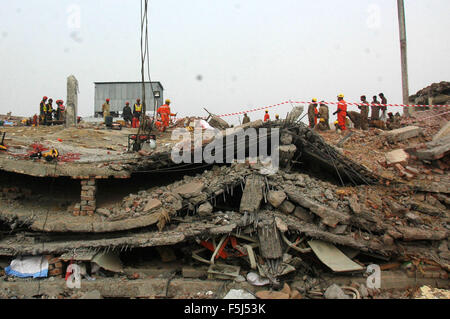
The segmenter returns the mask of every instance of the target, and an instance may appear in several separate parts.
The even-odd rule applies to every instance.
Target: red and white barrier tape
[[[261,107],[253,109],[246,111],[231,113],[218,116],[219,117],[226,117],[240,115],[247,113],[251,113],[263,110],[265,110],[277,107],[282,105],[289,104],[310,104],[313,102],[301,102],[288,101],[269,106]],[[413,105],[393,104],[376,104],[377,106],[396,107],[450,107],[450,105]],[[346,102],[347,105],[354,106],[360,106],[364,105],[371,106],[374,104],[351,103],[347,102]],[[340,103],[338,102],[317,102],[318,105],[323,104],[337,105]]]

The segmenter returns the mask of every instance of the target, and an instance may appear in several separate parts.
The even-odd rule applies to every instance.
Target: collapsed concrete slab
[[[414,126],[407,126],[409,127],[405,127],[398,129],[390,131],[385,132],[384,131],[382,135],[386,137],[387,141],[394,144],[395,143],[402,141],[419,136],[420,135],[422,130],[420,127]]]
[[[433,138],[433,141],[437,141],[450,135],[450,122],[449,120]]]
[[[446,156],[447,153],[450,152],[450,136],[446,136],[435,141],[428,143],[427,144],[427,149],[420,149],[415,152],[415,157],[416,155],[418,159],[423,160],[436,160],[441,159]]]

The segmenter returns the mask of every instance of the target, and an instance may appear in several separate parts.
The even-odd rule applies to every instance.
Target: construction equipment
[[[7,151],[8,149],[8,147],[4,144],[4,140],[6,135],[6,132],[4,132],[2,138],[1,142],[0,143],[0,151]]]
[[[59,155],[59,153],[57,149],[52,149],[52,150],[44,152],[38,151],[29,156],[32,158],[37,158],[39,159],[44,158],[47,162],[51,162],[58,159]]]
[[[147,142],[152,140],[156,142],[156,137],[155,135],[141,134],[132,134],[128,136],[128,152],[138,152],[142,149],[142,145]]]

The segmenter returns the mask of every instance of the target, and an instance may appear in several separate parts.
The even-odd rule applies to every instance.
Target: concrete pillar
[[[78,103],[78,91],[79,93],[78,80],[72,75],[67,78],[67,95],[65,127],[67,128],[72,127],[77,125]]]

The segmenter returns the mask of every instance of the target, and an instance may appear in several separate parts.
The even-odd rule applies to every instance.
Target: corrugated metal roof
[[[123,81],[121,82],[94,82],[94,84],[132,84],[141,83],[143,82],[137,81]],[[164,91],[164,88],[161,83],[162,82],[156,81],[152,81],[151,83],[154,84],[158,84]],[[150,82],[146,81],[145,84],[149,84]]]

